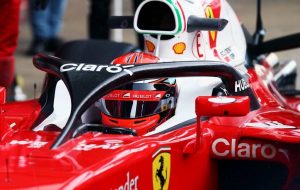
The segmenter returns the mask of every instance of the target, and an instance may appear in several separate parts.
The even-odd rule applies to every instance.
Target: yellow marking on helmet
[[[145,43],[148,51],[152,53],[152,51],[153,53],[155,49],[155,45],[150,41],[146,40]]]
[[[211,6],[207,6],[205,9],[206,17],[209,18],[215,18],[214,15],[213,11]],[[215,41],[216,35],[216,31],[211,31],[209,32],[211,37],[213,41]]]
[[[173,51],[174,49],[175,54],[183,54],[183,52],[184,52],[186,48],[186,44],[182,42],[178,42],[180,43],[176,43],[173,47]]]

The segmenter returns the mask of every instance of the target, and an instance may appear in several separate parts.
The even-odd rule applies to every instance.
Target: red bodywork
[[[249,76],[250,86],[259,100],[260,108],[256,110],[250,111],[237,105],[236,109],[241,109],[242,116],[221,116],[213,111],[207,110],[203,113],[211,113],[210,117],[200,121],[201,111],[201,102],[197,103],[198,125],[196,121],[188,123],[167,132],[146,136],[119,135],[105,134],[98,132],[89,132],[71,139],[55,149],[50,149],[51,145],[60,132],[50,131],[33,131],[31,127],[40,113],[41,109],[40,103],[36,100],[18,103],[0,104],[1,113],[0,117],[1,125],[0,168],[1,176],[0,189],[13,189],[17,188],[28,189],[126,189],[230,189],[234,188],[247,189],[246,183],[251,189],[255,183],[259,187],[267,187],[285,189],[298,188],[297,180],[300,176],[300,154],[299,149],[300,135],[299,131],[300,123],[300,114],[287,108],[277,100],[272,92],[264,85],[263,80],[258,77],[254,69],[249,69]],[[258,173],[251,175],[251,171],[257,169]],[[248,100],[242,100],[245,106]]]

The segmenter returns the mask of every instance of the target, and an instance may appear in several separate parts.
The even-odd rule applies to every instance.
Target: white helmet
[[[137,32],[144,34],[145,44],[145,52],[154,54],[159,57],[161,61],[180,61],[203,60],[213,60],[226,62],[238,68],[242,65],[241,69],[245,72],[244,63],[246,55],[246,45],[245,38],[238,20],[228,3],[224,0],[193,0],[185,1],[163,0],[145,0],[140,5],[136,11],[134,19],[134,27]],[[206,18],[221,18],[229,21],[228,27],[223,21],[225,29],[221,31],[217,31],[208,23]],[[195,26],[195,21],[200,20],[205,18],[201,25]],[[216,21],[214,19],[209,20]]]

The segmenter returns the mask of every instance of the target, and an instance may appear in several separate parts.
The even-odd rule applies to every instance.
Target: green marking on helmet
[[[178,28],[175,34],[173,35],[175,35],[181,32],[182,30],[182,25],[183,25],[181,16],[180,12],[178,8],[178,5],[177,7],[173,0],[167,0],[168,3],[174,8],[178,22]]]

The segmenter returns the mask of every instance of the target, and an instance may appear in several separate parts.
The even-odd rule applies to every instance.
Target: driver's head
[[[171,78],[162,78],[160,79],[154,79],[134,82],[119,88],[113,91],[100,99],[96,102],[96,106],[100,109],[101,113],[102,123],[107,126],[116,127],[124,127],[136,130],[137,134],[142,135],[155,129],[159,125],[174,115],[178,93],[175,79]],[[158,62],[158,58],[152,55],[145,53],[137,52],[139,53],[129,53],[117,58],[113,62],[113,64],[133,64],[154,63]]]

